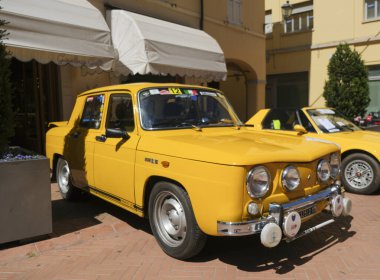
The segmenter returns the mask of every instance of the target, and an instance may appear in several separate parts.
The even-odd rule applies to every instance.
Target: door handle
[[[70,137],[73,138],[78,138],[81,133],[82,132],[74,132],[70,134]]]
[[[107,138],[105,135],[99,135],[101,136],[97,136],[95,137],[96,141],[101,142],[105,142]]]

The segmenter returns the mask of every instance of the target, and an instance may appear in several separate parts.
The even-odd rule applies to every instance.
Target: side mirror
[[[309,132],[301,125],[298,124],[294,125],[293,129],[297,132],[298,132],[298,136],[299,135],[307,134]]]
[[[107,127],[105,136],[108,138],[122,138],[124,140],[128,140],[130,137],[126,131],[125,130],[115,129],[108,128]]]

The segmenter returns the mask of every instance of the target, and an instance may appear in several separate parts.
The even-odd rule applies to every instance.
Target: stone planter
[[[17,240],[29,238],[51,233],[52,227],[51,192],[49,162],[47,158],[40,156],[38,158],[22,160],[0,161],[0,243],[4,243]]]

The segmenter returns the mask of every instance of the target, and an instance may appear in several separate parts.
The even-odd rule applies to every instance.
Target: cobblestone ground
[[[380,279],[380,233],[380,194],[369,196],[348,195],[353,201],[353,210],[352,217],[341,218],[338,223],[332,224],[312,234],[288,244],[284,242],[276,248],[268,249],[260,245],[258,236],[239,238],[210,238],[205,248],[200,255],[189,261],[179,261],[169,257],[162,252],[151,233],[148,222],[94,197],[84,198],[77,202],[68,202],[61,200],[56,185],[52,184],[53,227],[54,233],[44,239],[21,244],[17,242],[8,244],[0,245],[0,279],[50,279],[54,280],[63,279],[174,279],[318,279]]]

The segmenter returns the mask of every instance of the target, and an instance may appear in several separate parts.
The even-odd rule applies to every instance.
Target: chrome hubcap
[[[160,236],[162,241],[167,245],[172,247],[176,247],[180,245],[185,240],[187,226],[186,221],[185,213],[181,204],[178,198],[171,192],[166,191],[160,193],[156,198],[154,204],[154,220],[155,226]]]
[[[372,168],[366,161],[360,160],[357,160],[350,162],[346,167],[344,171],[344,175],[348,184],[352,187],[354,188],[361,189],[368,187],[373,181],[374,177],[374,173]]]
[[[58,184],[60,189],[63,193],[67,193],[69,189],[69,182],[70,170],[67,162],[66,161],[62,161],[59,167],[60,168],[58,174]]]

